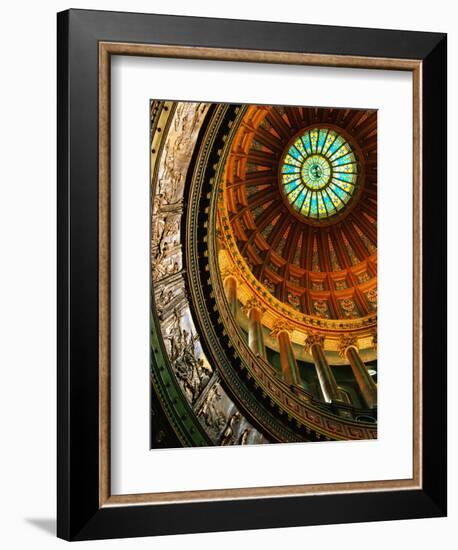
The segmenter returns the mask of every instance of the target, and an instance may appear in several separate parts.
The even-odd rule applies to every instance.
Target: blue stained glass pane
[[[288,196],[289,196],[289,194],[299,186],[301,185],[299,181],[296,181],[285,185],[285,191]]]
[[[347,164],[353,161],[354,159],[353,155],[350,153],[338,158],[332,162],[333,166],[338,166],[342,165]]]
[[[323,199],[326,209],[329,214],[335,212],[335,208],[333,203],[328,195],[323,195]]]
[[[313,193],[310,205],[310,215],[314,217],[317,217],[318,213],[318,209],[317,198],[316,193]]]
[[[329,148],[328,155],[328,156],[332,156],[341,146],[343,143],[343,139],[339,136]]]
[[[315,129],[310,132],[310,139],[312,150],[312,151],[316,153],[317,149],[318,135],[318,131],[319,130]]]
[[[300,210],[304,201],[306,193],[306,192],[303,187],[302,189],[293,205],[293,206],[296,210]]]
[[[304,215],[308,215],[310,206],[311,198],[311,193],[309,190],[305,198],[304,202],[302,206],[301,213]]]
[[[307,153],[310,154],[312,153],[310,138],[310,137],[309,133],[307,133],[303,136],[302,137],[302,141],[306,150]]]
[[[293,157],[289,154],[287,155],[286,156],[284,162],[287,164],[291,165],[296,166],[299,168],[301,167],[302,163],[298,160]]]
[[[298,167],[293,166],[285,164],[284,164],[282,168],[282,172],[286,174],[287,173],[299,173]]]
[[[294,145],[298,150],[301,154],[304,160],[305,159],[307,155],[307,153],[304,147],[302,140],[299,137],[294,143]]]
[[[340,188],[333,183],[331,183],[330,187],[339,198],[345,202],[347,201],[347,195],[344,190]]]
[[[357,174],[357,165],[355,164],[347,164],[343,166],[338,166],[334,167],[334,173],[346,173]]]
[[[289,154],[295,158],[295,159],[299,160],[301,159],[301,155],[299,151],[293,146],[289,149]]]
[[[352,174],[341,172],[335,172],[335,178],[342,181],[351,183],[353,180],[354,175]]]
[[[318,209],[319,217],[325,217],[327,216],[327,212],[325,207],[322,195],[322,193],[320,192],[317,197]]]
[[[326,139],[324,147],[323,146],[322,154],[327,155],[329,148],[332,144],[336,138],[337,134],[335,132],[331,131],[330,131]]]
[[[333,204],[336,208],[336,210],[339,210],[342,206],[343,205],[342,201],[336,193],[335,194],[330,186],[327,191],[330,197]]]
[[[297,202],[297,209],[300,210],[301,210],[304,204],[308,191],[309,190],[305,190],[301,193],[301,197]]]
[[[294,181],[299,180],[299,174],[284,174],[282,178],[284,184],[290,183]]]
[[[317,148],[318,152],[321,152],[326,139],[327,131],[327,130],[323,129],[325,130],[320,130],[318,141],[318,146]]]

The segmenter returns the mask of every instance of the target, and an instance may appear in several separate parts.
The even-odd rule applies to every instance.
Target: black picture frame
[[[446,99],[446,34],[157,15],[79,10],[68,10],[57,15],[58,83],[57,171],[58,209],[58,388],[58,468],[57,535],[65,540],[79,540],[357,522],[445,516],[447,507],[446,462],[447,458],[446,377],[446,205]],[[429,209],[422,218],[421,239],[422,285],[421,289],[422,327],[422,438],[421,489],[333,494],[145,505],[99,506],[99,343],[98,278],[99,274],[98,149],[98,108],[99,56],[98,45],[100,41],[252,50],[398,59],[412,59],[421,61],[422,118],[421,146],[422,202]]]

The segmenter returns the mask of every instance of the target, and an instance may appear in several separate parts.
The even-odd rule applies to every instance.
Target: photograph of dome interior
[[[343,108],[186,102],[151,100],[151,448],[160,448],[375,439],[377,435],[377,110]]]

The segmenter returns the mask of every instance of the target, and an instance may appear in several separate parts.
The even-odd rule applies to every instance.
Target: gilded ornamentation
[[[291,293],[288,293],[287,297],[288,303],[297,309],[301,308],[300,307],[300,300],[299,296],[296,295]]]
[[[275,294],[275,285],[273,282],[266,278],[264,278],[263,283],[264,285],[271,294]]]
[[[238,282],[239,281],[239,277],[237,272],[234,266],[226,266],[221,272],[221,276],[223,280],[223,282],[226,278],[231,277],[235,278]]]
[[[341,280],[335,280],[334,282],[336,290],[343,290],[349,287],[344,279]]]
[[[271,336],[276,337],[278,337],[281,332],[285,332],[289,334],[291,336],[294,330],[294,326],[286,320],[283,320],[277,319],[271,329]]]
[[[248,300],[242,307],[242,309],[243,313],[247,316],[249,316],[250,312],[253,309],[257,309],[262,315],[266,310],[266,309],[261,303],[259,300],[253,297]]]
[[[363,283],[369,281],[370,279],[370,278],[369,274],[365,271],[358,274],[358,279],[359,283]]]
[[[343,310],[346,317],[355,317],[358,315],[357,311],[356,306],[353,300],[349,298],[348,298],[341,300],[340,304]]]
[[[324,289],[324,286],[322,281],[311,281],[311,286],[312,290],[321,291],[325,290]]]
[[[309,332],[306,338],[304,343],[304,347],[306,352],[310,352],[313,345],[317,345],[323,348],[325,339],[324,335],[317,333],[313,332]]]
[[[377,306],[377,288],[374,288],[367,292],[366,296],[368,300],[373,306]]]
[[[327,302],[324,300],[314,300],[313,305],[315,312],[319,317],[328,318],[329,318],[329,308]]]
[[[341,357],[345,358],[347,349],[350,347],[354,347],[358,350],[358,343],[357,338],[353,335],[343,335],[340,337],[339,346],[339,353]]]

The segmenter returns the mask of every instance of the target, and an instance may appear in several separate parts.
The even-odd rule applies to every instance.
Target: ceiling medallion
[[[354,150],[345,137],[332,128],[321,127],[308,129],[299,134],[288,146],[283,156],[280,174],[282,191],[285,199],[294,212],[307,220],[314,222],[326,221],[342,211],[352,199],[359,183],[358,161]]]

